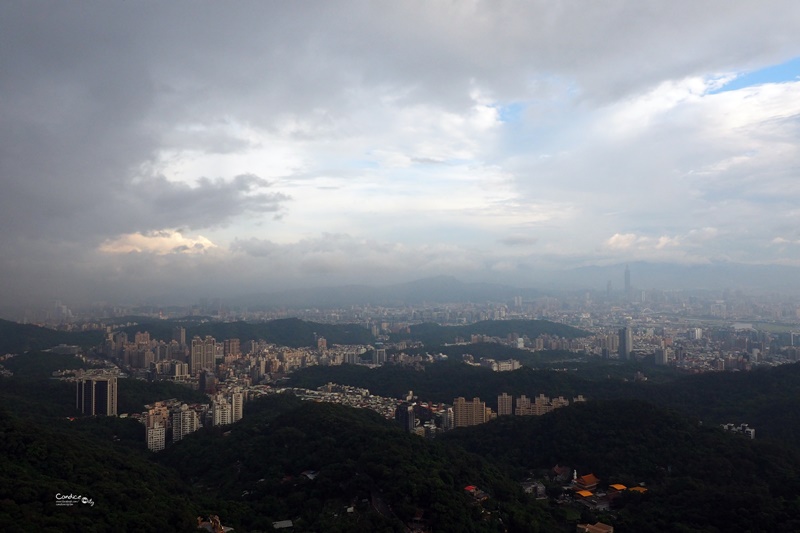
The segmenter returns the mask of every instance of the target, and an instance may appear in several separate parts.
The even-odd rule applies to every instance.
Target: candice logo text
[[[94,501],[90,498],[84,496],[71,494],[65,494],[57,493],[55,497],[57,506],[72,506],[76,504],[88,505],[92,507],[94,506]]]

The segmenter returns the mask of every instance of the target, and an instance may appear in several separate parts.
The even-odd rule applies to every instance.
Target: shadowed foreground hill
[[[292,519],[297,531],[401,531],[416,517],[421,517],[436,531],[503,531],[506,525],[509,531],[561,531],[542,507],[527,499],[515,482],[477,456],[405,433],[372,411],[352,409],[338,405],[298,401],[291,397],[284,396],[259,400],[249,408],[245,418],[226,435],[215,431],[205,431],[191,436],[159,456],[159,461],[177,468],[186,481],[201,489],[203,503],[238,529],[270,529],[273,521]],[[486,514],[463,489],[468,485],[477,485],[493,497],[492,513]]]
[[[67,420],[53,420],[47,425],[19,418],[0,407],[0,521],[9,531],[76,532],[135,531],[139,532],[196,531],[193,525],[195,516],[188,490],[169,469],[158,466],[147,460],[146,455],[101,438],[102,428],[71,429]],[[56,494],[85,496],[95,504],[78,502],[68,507],[57,506]],[[127,422],[143,433],[143,428],[137,422],[106,419],[116,423]]]
[[[643,497],[622,497],[622,510],[614,523],[619,532],[682,531],[800,531],[800,457],[795,451],[776,444],[756,441],[712,427],[703,427],[678,414],[639,401],[611,401],[579,404],[539,417],[503,417],[483,425],[447,433],[442,440],[460,445],[477,454],[495,458],[497,462],[518,475],[529,469],[545,469],[557,464],[569,465],[581,474],[593,472],[606,483],[622,483],[628,486],[644,481],[650,489]]]

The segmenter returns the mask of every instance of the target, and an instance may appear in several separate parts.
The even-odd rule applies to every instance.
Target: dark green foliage
[[[78,345],[85,347],[95,346],[102,341],[104,335],[100,332],[64,332],[38,326],[26,324],[22,324],[0,319],[0,354],[11,353],[19,353],[47,349],[60,344]]]
[[[148,331],[153,339],[171,340],[173,328],[179,326],[186,328],[187,339],[191,339],[193,335],[211,335],[218,339],[238,338],[243,342],[251,340],[264,340],[271,343],[293,347],[311,346],[316,344],[314,335],[325,337],[329,344],[369,344],[375,339],[366,328],[355,324],[326,324],[309,322],[294,318],[282,319],[256,323],[244,322],[220,322],[200,321],[196,317],[192,320],[160,320],[144,317],[130,317],[137,325],[124,327],[120,329],[132,337],[135,333]],[[21,324],[0,319],[0,354],[42,350],[61,344],[77,345],[86,348],[98,346],[104,340],[104,333],[99,331],[83,332],[64,332],[38,326]]]
[[[620,531],[795,531],[800,523],[800,511],[796,496],[800,490],[800,457],[796,452],[774,444],[755,441],[714,428],[702,427],[677,414],[638,401],[588,402],[539,417],[504,417],[484,425],[448,433],[442,440],[459,444],[480,455],[492,456],[507,468],[520,473],[530,469],[545,469],[557,464],[567,464],[582,474],[594,472],[605,484],[619,482],[628,485],[644,481],[651,490],[643,496],[629,494],[619,501],[621,511],[617,526]]]
[[[800,415],[794,404],[800,392],[800,364],[750,372],[681,376],[665,371],[646,383],[627,382],[638,369],[653,377],[655,370],[635,363],[582,361],[567,353],[537,353],[528,364],[569,366],[570,372],[522,370],[498,373],[453,362],[425,365],[422,370],[389,366],[374,370],[353,366],[310,368],[292,375],[296,385],[315,387],[330,381],[366,387],[376,394],[398,397],[411,389],[423,399],[451,402],[455,396],[479,396],[493,406],[498,393],[587,396],[591,402],[562,409],[542,417],[505,417],[482,426],[454,431],[433,442],[406,434],[373,412],[326,404],[302,403],[287,394],[246,404],[244,420],[230,427],[203,429],[158,455],[144,450],[144,428],[132,419],[76,417],[74,384],[42,378],[72,357],[30,353],[15,359],[18,376],[0,382],[0,456],[0,523],[24,531],[191,531],[197,514],[215,513],[239,531],[271,530],[274,520],[293,519],[297,531],[401,531],[419,511],[434,531],[574,531],[568,520],[601,518],[621,532],[674,531],[800,531],[800,459],[797,452],[763,437],[781,437],[795,446],[800,438]],[[605,482],[648,483],[648,494],[623,494],[613,515],[590,514],[529,501],[514,480],[558,463],[596,474]],[[206,400],[204,396],[180,385],[120,379],[119,412],[140,412],[147,402],[173,397],[189,402]],[[464,348],[477,357],[505,358],[515,350],[492,344],[445,348],[456,358]],[[95,507],[55,508],[55,492],[84,493],[95,500]],[[757,428],[757,441],[719,430],[716,422],[748,422]],[[299,321],[278,324],[306,344],[310,325]],[[475,483],[492,497],[481,505],[473,503],[462,487]],[[211,335],[246,339],[247,327],[234,324]],[[335,337],[321,329],[311,329],[331,342]],[[309,469],[319,473],[313,481],[301,474]],[[677,409],[669,412],[639,400]],[[547,488],[554,495],[561,489],[553,484]]]
[[[246,529],[263,528],[273,520],[290,519],[300,522],[302,530],[365,531],[379,530],[400,531],[420,511],[435,531],[498,531],[500,515],[513,531],[531,531],[534,523],[554,525],[548,515],[534,503],[527,502],[518,485],[477,456],[405,433],[372,411],[358,410],[332,404],[300,403],[290,397],[264,399],[250,407],[246,418],[232,428],[228,437],[214,431],[198,432],[158,456],[159,462],[177,468],[188,482],[203,485],[206,501],[222,504],[233,525]],[[495,513],[483,521],[480,506],[474,503],[462,488],[471,484],[478,485],[495,497]],[[301,474],[310,469],[319,475],[312,481]],[[344,509],[352,504],[357,509],[349,517]]]
[[[42,380],[22,380],[15,378],[0,378],[0,404],[7,406],[13,406],[14,411],[30,418],[46,421],[54,417],[66,418],[72,416],[78,416],[79,412],[76,408],[76,383],[50,379]]]
[[[757,438],[778,438],[795,446],[800,440],[800,412],[797,408],[797,399],[800,395],[800,364],[796,363],[772,368],[761,368],[748,372],[705,373],[700,375],[686,376],[670,383],[651,387],[638,387],[632,390],[632,397],[646,399],[658,404],[676,408],[709,423],[748,423],[757,429]]]
[[[472,334],[504,338],[512,334],[525,335],[532,339],[544,334],[571,339],[590,335],[590,333],[570,326],[545,320],[488,320],[461,326],[443,326],[433,323],[427,323],[410,326],[410,333],[400,333],[392,336],[398,340],[408,339],[422,342],[427,346],[432,347],[454,342],[456,338],[469,339]]]
[[[407,366],[385,366],[375,369],[352,365],[342,365],[338,367],[311,367],[292,374],[292,384],[299,387],[316,388],[330,381],[367,388],[374,394],[392,397],[403,397],[410,389],[423,400],[451,403],[456,396],[471,398],[477,396],[486,401],[489,406],[496,406],[497,395],[503,392],[515,395],[525,394],[530,397],[539,393],[569,396],[584,393],[583,382],[563,372],[537,371],[525,367],[513,372],[494,372],[488,369],[455,362],[427,364],[422,372]]]
[[[794,446],[800,441],[800,410],[796,409],[796,398],[800,397],[800,363],[737,373],[709,373],[697,375],[682,375],[667,371],[660,373],[658,381],[636,382],[629,380],[637,370],[651,371],[636,363],[620,362],[594,362],[565,366],[578,367],[576,371],[560,372],[524,368],[511,372],[496,372],[451,361],[426,365],[423,372],[407,367],[389,365],[375,369],[350,365],[335,367],[313,367],[301,370],[292,375],[292,383],[301,387],[316,388],[330,381],[367,388],[375,394],[399,398],[411,389],[423,400],[449,402],[460,395],[469,398],[477,396],[495,408],[497,396],[505,392],[516,397],[523,394],[530,397],[541,393],[551,397],[562,395],[570,400],[580,393],[591,400],[610,399],[638,399],[677,409],[708,424],[733,423],[747,423],[756,428],[758,438],[777,438]]]
[[[152,382],[133,379],[118,379],[118,413],[140,413],[144,410],[144,406],[162,400],[174,398],[186,403],[208,403],[208,397],[203,393],[186,386],[167,381],[156,381]]]
[[[81,360],[72,355],[65,355],[42,352],[28,352],[16,356],[3,361],[2,365],[13,373],[15,378],[24,379],[46,379],[51,377],[53,372],[59,370],[72,370],[89,368],[89,366]]]
[[[460,361],[463,355],[467,354],[472,355],[476,363],[482,358],[501,360],[514,359],[527,366],[540,368],[555,365],[563,366],[563,362],[585,362],[590,359],[584,355],[562,350],[546,350],[534,352],[496,343],[472,343],[443,346],[439,346],[432,350],[429,348],[417,350],[418,352],[431,351],[444,354],[454,361]]]
[[[151,463],[145,456],[98,437],[93,430],[86,431],[70,427],[69,421],[53,422],[48,426],[21,419],[0,408],[0,522],[14,531],[53,531],[66,532],[121,531],[192,531],[195,513],[187,490],[170,470]],[[56,493],[81,495],[93,499],[94,506],[78,503],[71,507],[56,507]]]

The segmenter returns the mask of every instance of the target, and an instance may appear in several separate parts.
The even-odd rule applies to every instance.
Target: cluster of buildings
[[[532,400],[524,395],[519,396],[514,403],[512,397],[505,392],[498,397],[498,416],[511,415],[512,413],[517,416],[540,416],[559,408],[569,406],[571,402],[562,396],[552,399],[542,394],[540,394]],[[583,395],[579,395],[572,400],[573,403],[582,403],[586,401]]]
[[[100,371],[79,372],[74,378],[76,390],[75,405],[81,413],[90,416],[113,416],[130,417],[138,420],[145,425],[148,448],[153,451],[163,450],[169,442],[178,442],[187,435],[205,426],[222,426],[232,424],[243,418],[243,408],[247,393],[242,388],[234,386],[221,389],[210,396],[210,404],[196,404],[188,405],[175,399],[159,401],[147,406],[145,412],[130,414],[119,414],[118,409],[118,375],[99,370]]]
[[[722,429],[732,432],[737,433],[743,434],[747,436],[751,439],[755,439],[755,429],[748,426],[748,424],[742,424],[738,425],[730,423],[725,424],[721,424]]]
[[[514,415],[519,416],[540,416],[556,409],[570,405],[570,401],[562,396],[552,399],[540,393],[533,401],[524,395],[519,396],[515,402],[513,396],[503,393],[497,397],[498,408],[496,413],[477,397],[470,400],[460,397],[454,399],[452,407],[445,411],[442,425],[443,429],[450,429],[478,425],[500,416]],[[571,401],[578,404],[587,400],[580,395]]]
[[[608,510],[612,501],[626,491],[644,493],[648,490],[642,486],[627,487],[621,484],[610,484],[604,489],[600,489],[600,480],[592,473],[580,476],[575,473],[571,484],[567,487],[572,493],[577,501],[587,507],[593,510]]]
[[[136,333],[132,343],[125,332],[109,332],[103,346],[103,350],[106,356],[116,361],[130,372],[132,376],[153,380],[168,380],[185,383],[205,391],[200,382],[204,374],[212,375],[218,381],[234,380],[245,386],[258,384],[274,375],[283,375],[299,368],[318,365],[327,366],[345,364],[356,364],[381,365],[387,362],[386,349],[369,345],[329,345],[324,337],[317,337],[313,347],[292,348],[254,340],[242,342],[237,337],[219,341],[212,336],[195,336],[187,342],[185,328],[175,327],[170,342],[152,339],[147,331]],[[364,356],[369,351],[373,352],[365,361]]]
[[[473,357],[467,354],[463,356],[464,362],[471,365],[486,368],[496,372],[503,372],[516,370],[522,367],[522,365],[518,360],[512,359],[498,361],[491,358],[481,358],[478,363],[474,363]]]
[[[393,417],[398,400],[371,394],[368,389],[329,383],[315,390],[302,388],[268,388],[258,391],[258,394],[274,395],[275,394],[290,393],[302,400],[332,403],[358,408],[370,409],[389,419]]]
[[[201,428],[207,426],[223,426],[232,424],[242,419],[243,415],[244,393],[239,389],[235,389],[226,394],[218,393],[211,398],[210,404],[187,404],[174,399],[159,401],[146,406],[146,411],[130,415],[145,425],[147,445],[150,450],[156,452],[164,449],[168,443],[175,443]]]
[[[320,322],[358,324],[370,330],[378,341],[387,340],[389,335],[408,331],[413,324],[433,322],[443,325],[464,325],[484,320],[545,319],[582,328],[591,334],[574,340],[545,334],[534,338],[512,334],[503,339],[477,334],[451,340],[464,343],[497,342],[529,351],[564,350],[584,355],[624,359],[651,359],[656,365],[673,366],[687,372],[748,370],[758,365],[773,365],[800,361],[800,333],[792,332],[793,324],[800,332],[800,306],[791,295],[753,295],[734,290],[716,291],[688,291],[640,290],[631,283],[631,270],[626,268],[621,289],[615,290],[609,280],[606,290],[563,292],[555,296],[511,297],[504,301],[479,303],[438,303],[392,307],[364,305],[338,309],[307,308],[290,311],[250,311],[229,309],[220,301],[164,312],[158,309],[135,309],[136,313],[162,317],[206,314],[222,321],[243,320],[267,320],[291,316]],[[60,320],[61,327],[76,330],[104,328],[108,331],[104,347],[107,356],[116,358],[124,367],[149,371],[154,362],[157,376],[181,379],[211,365],[211,359],[235,357],[237,353],[258,355],[262,347],[232,339],[219,342],[209,337],[186,338],[185,328],[176,327],[169,341],[153,341],[146,332],[136,333],[132,338],[97,319],[79,324],[73,322],[79,317],[58,304],[51,318]],[[283,354],[282,358],[266,357],[264,373],[290,372],[294,368],[316,364],[364,363],[379,365],[387,362],[387,353],[376,348],[370,361],[361,361],[361,353],[339,352],[320,339],[316,347]],[[93,310],[109,317],[130,314],[132,309]],[[777,327],[767,331],[752,327],[750,321],[775,323]],[[420,357],[403,354],[394,357],[400,362],[414,364]],[[513,368],[513,362],[508,365],[495,361],[498,370]],[[392,346],[403,351],[402,342]]]

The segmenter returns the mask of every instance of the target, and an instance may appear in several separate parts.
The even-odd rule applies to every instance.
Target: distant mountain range
[[[439,276],[380,287],[361,285],[286,290],[280,292],[245,295],[230,299],[229,303],[234,306],[243,306],[251,309],[285,307],[344,307],[354,305],[398,306],[428,303],[454,303],[495,301],[513,298],[518,295],[527,298],[541,295],[540,291],[533,289],[522,289],[506,285],[490,283],[468,283],[460,281],[452,276]]]
[[[509,301],[518,296],[527,300],[566,290],[589,290],[605,292],[610,280],[614,292],[621,293],[624,288],[625,263],[605,266],[590,266],[554,271],[539,271],[535,278],[522,281],[511,277],[507,283],[464,282],[453,276],[440,276],[384,286],[354,285],[308,288],[240,295],[229,299],[224,302],[234,307],[244,307],[254,310],[276,308],[328,308],[358,305],[397,306],[430,303],[471,303]],[[627,263],[631,273],[631,284],[634,289],[693,290],[726,290],[800,292],[800,268],[780,265],[752,265],[724,262],[690,265],[642,262]]]
[[[627,264],[630,270],[632,287],[640,289],[662,289],[666,290],[679,289],[738,290],[785,291],[796,292],[800,291],[800,269],[792,266],[774,265],[751,265],[738,263],[718,262],[703,264],[688,265],[642,262],[634,262]],[[605,290],[608,282],[612,281],[612,290],[622,291],[624,286],[624,274],[626,263],[607,266],[590,266],[564,270],[548,277],[552,287],[582,289]]]

